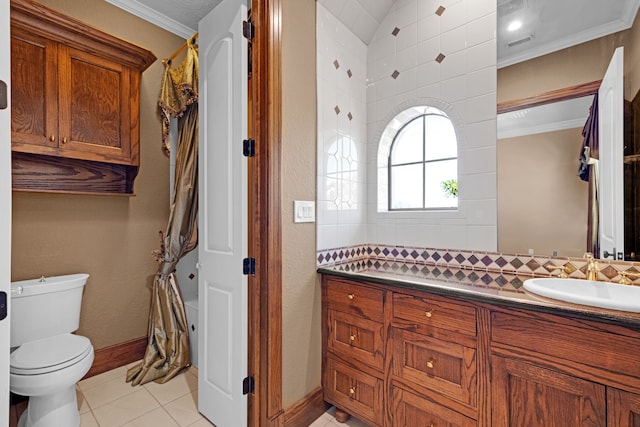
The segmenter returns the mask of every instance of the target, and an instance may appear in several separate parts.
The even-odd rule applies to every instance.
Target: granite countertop
[[[534,276],[507,273],[451,268],[446,266],[397,263],[384,263],[368,261],[360,261],[317,268],[318,273],[391,286],[403,289],[420,290],[435,294],[509,307],[533,310],[553,314],[565,315],[633,327],[640,328],[640,313],[634,313],[581,305],[540,297],[524,290],[523,285],[524,281]]]

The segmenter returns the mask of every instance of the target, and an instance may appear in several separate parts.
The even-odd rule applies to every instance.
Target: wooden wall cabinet
[[[14,154],[14,188],[35,191],[61,191],[99,193],[133,193],[133,182],[139,166],[139,97],[141,73],[156,59],[151,52],[93,28],[28,0],[11,0],[12,109],[12,150]]]
[[[502,427],[519,426],[595,426],[640,427],[640,326],[619,324],[566,314],[560,315],[430,294],[426,292],[323,275],[323,386],[325,400],[336,406],[338,418],[345,420],[351,414],[374,426],[462,426]]]

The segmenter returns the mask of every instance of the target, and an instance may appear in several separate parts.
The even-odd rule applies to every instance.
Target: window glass
[[[397,131],[390,148],[388,160],[388,210],[418,210],[452,208],[457,208],[457,141],[453,124],[445,113],[430,107],[428,112],[413,117]]]

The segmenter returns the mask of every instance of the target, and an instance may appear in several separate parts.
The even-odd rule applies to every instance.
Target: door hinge
[[[246,157],[254,157],[255,155],[255,140],[253,139],[245,139],[247,140],[243,140],[243,155]]]
[[[256,264],[255,258],[244,258],[243,261],[243,274],[246,275],[255,275],[255,262]]]
[[[253,376],[249,376],[243,379],[243,395],[245,395],[251,393],[253,394],[255,391],[255,383],[254,378]]]
[[[248,21],[243,21],[243,36],[249,40],[252,40],[254,36],[254,26],[252,22]]]
[[[0,110],[5,110],[8,106],[8,94],[7,85],[4,81],[0,80]]]

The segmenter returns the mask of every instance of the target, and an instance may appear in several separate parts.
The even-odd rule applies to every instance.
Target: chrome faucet
[[[597,281],[598,279],[599,268],[599,264],[597,260],[595,260],[591,252],[585,252],[584,257],[587,261],[586,280]]]

